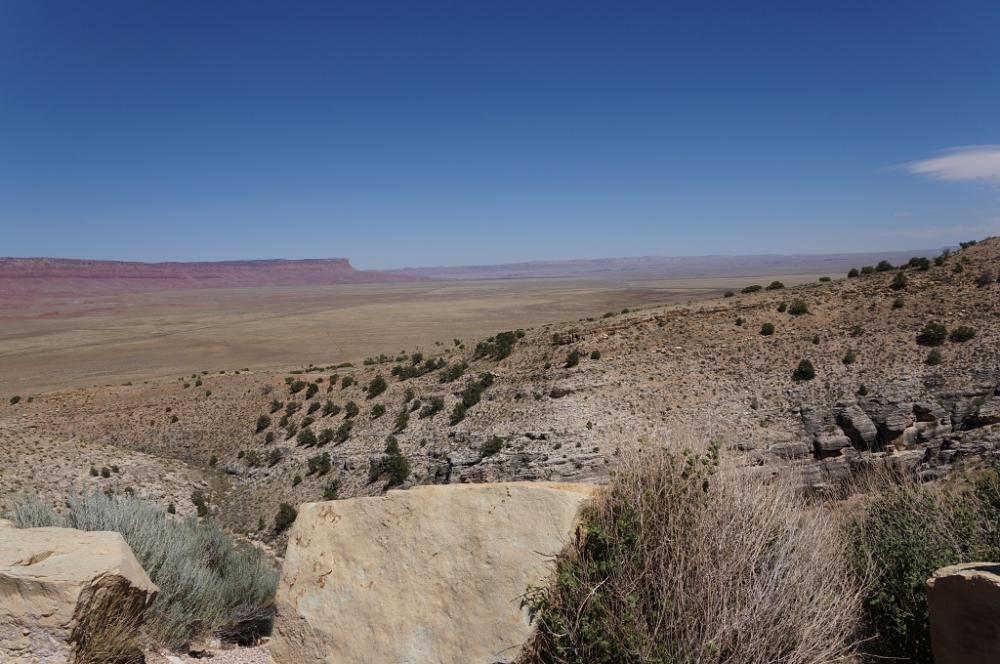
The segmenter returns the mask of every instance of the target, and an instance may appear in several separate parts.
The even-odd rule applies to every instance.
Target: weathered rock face
[[[931,631],[931,642],[935,664],[992,664],[1000,661],[1000,623],[997,619],[1000,614],[1000,563],[968,563],[938,569],[928,581],[928,603]]]
[[[158,591],[119,534],[110,532],[87,532],[64,528],[18,529],[0,526],[0,662],[40,662],[51,663],[72,661],[77,653],[99,638],[101,631],[115,626],[137,628]]]
[[[278,615],[270,650],[277,664],[356,664],[376,662],[387,664],[491,664],[515,661],[531,634],[531,624],[522,600],[529,588],[546,584],[559,551],[573,536],[581,508],[593,493],[592,485],[529,483],[423,486],[375,497],[303,505],[291,533],[277,596]]]

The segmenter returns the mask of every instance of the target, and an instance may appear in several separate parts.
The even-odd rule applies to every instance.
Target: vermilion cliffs
[[[372,283],[415,280],[421,277],[355,269],[346,258],[295,260],[261,260],[206,262],[171,262],[155,263],[49,258],[0,258],[0,296],[70,295],[79,296],[194,289],[275,286],[329,285],[351,283]]]

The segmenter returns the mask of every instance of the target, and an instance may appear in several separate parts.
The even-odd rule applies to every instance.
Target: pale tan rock
[[[502,484],[423,486],[374,498],[362,498],[302,505],[292,528],[277,597],[278,615],[270,651],[277,664],[429,664],[490,664],[515,661],[533,629],[522,601],[527,590],[548,583],[556,556],[573,537],[581,508],[595,491],[591,485],[528,483]]]
[[[0,529],[0,662],[72,662],[78,644],[111,625],[139,626],[145,611],[158,592],[120,534],[112,532],[88,532],[65,528]]]
[[[967,563],[942,568],[936,571],[928,581],[928,603],[931,631],[931,643],[935,664],[994,664],[1000,661],[1000,563]]]

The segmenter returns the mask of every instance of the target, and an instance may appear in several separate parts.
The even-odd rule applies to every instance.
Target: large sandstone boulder
[[[1000,661],[1000,563],[966,563],[943,568],[936,571],[928,581],[928,600],[933,656],[936,664],[994,664]]]
[[[591,485],[528,483],[424,486],[372,498],[362,498],[302,505],[291,532],[277,597],[278,614],[270,651],[277,664],[426,664],[495,664],[515,661],[532,631],[523,599],[528,589],[546,584],[554,568],[555,557],[573,537],[581,509],[594,491]]]
[[[134,632],[141,624],[145,611],[158,592],[120,534],[112,532],[88,532],[65,528],[18,529],[0,526],[0,662],[22,663],[35,662],[73,662],[77,653],[98,647],[102,636],[114,629]]]

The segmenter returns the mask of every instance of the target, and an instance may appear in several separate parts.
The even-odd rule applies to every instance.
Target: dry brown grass
[[[541,610],[539,635],[529,662],[702,662],[810,664],[855,661],[863,585],[849,573],[849,553],[843,532],[829,510],[807,506],[793,484],[783,481],[763,482],[760,476],[734,470],[716,471],[714,449],[703,455],[682,455],[666,451],[623,454],[615,477],[588,518],[585,534],[561,561],[558,582],[550,592],[535,596],[535,607]]]

